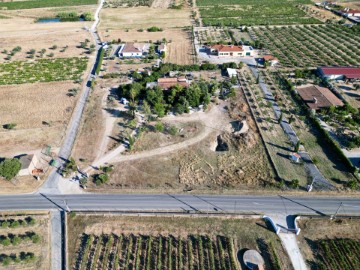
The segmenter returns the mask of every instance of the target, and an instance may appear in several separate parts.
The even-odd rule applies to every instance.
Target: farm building
[[[119,57],[130,57],[128,58],[141,57],[146,55],[149,53],[150,45],[149,43],[125,43],[127,44],[122,44],[120,48],[118,53],[119,55]]]
[[[360,16],[360,10],[356,10],[348,8],[345,8],[345,9],[338,12],[343,16],[348,17],[356,17]]]
[[[159,46],[158,44],[157,50],[159,54],[164,53],[162,52],[166,52],[167,48],[166,44],[160,44]]]
[[[360,79],[360,68],[356,67],[318,67],[318,72],[321,77],[325,79],[332,80],[345,80],[356,81]]]
[[[301,159],[301,156],[297,153],[291,153],[290,155],[290,159],[292,162],[299,163]]]
[[[33,170],[36,170],[36,167],[39,162],[39,161],[36,155],[22,155],[15,158],[18,158],[21,164],[21,167],[19,172],[18,175],[21,176],[31,175]]]
[[[338,98],[327,88],[321,87],[314,85],[307,85],[299,87],[296,90],[300,96],[310,109],[316,110],[324,108],[327,108],[331,106],[342,106],[344,105],[342,101]]]
[[[238,76],[237,75],[237,70],[236,69],[228,68],[227,69],[227,73],[230,78]]]
[[[177,77],[173,78],[160,78],[156,81],[158,82],[150,82],[146,84],[146,88],[153,88],[157,86],[161,88],[163,90],[167,90],[174,86],[179,85],[185,87],[189,87],[190,84],[189,84],[188,80],[184,77]]]
[[[264,62],[267,61],[268,61],[268,62],[270,66],[274,66],[279,63],[279,61],[275,56],[271,55],[264,55],[262,58]]]
[[[213,46],[208,46],[206,47],[207,53],[221,57],[237,57],[252,56],[253,50],[254,49],[250,46],[245,46],[239,45],[241,46],[233,45],[211,45]]]

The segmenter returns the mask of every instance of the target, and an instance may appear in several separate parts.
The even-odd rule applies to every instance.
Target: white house
[[[119,50],[119,57],[132,58],[141,57],[147,55],[149,52],[150,44],[148,43],[126,43],[120,46],[122,47]]]
[[[159,54],[164,53],[162,52],[166,52],[167,48],[166,44],[160,44],[159,46],[158,44],[157,50]]]

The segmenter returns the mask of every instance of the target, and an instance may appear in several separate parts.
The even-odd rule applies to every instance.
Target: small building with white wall
[[[20,176],[32,175],[32,171],[37,168],[36,166],[38,165],[39,161],[36,155],[32,154],[33,155],[22,155],[17,157],[19,160],[21,164],[21,166],[20,170],[18,174]]]

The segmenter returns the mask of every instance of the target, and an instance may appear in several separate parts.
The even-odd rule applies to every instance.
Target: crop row
[[[352,269],[360,269],[360,241],[352,239],[328,239],[324,240],[318,240],[316,243],[318,250],[320,256],[318,256],[318,264],[320,269],[339,269],[343,270]]]
[[[16,10],[17,9],[29,9],[35,8],[54,7],[70,6],[87,5],[92,5],[97,3],[97,0],[30,0],[28,1],[24,1],[0,2],[0,9]]]
[[[277,1],[272,0],[268,1],[262,0],[255,1],[243,0],[229,0],[221,1],[221,5],[219,5],[219,1],[207,0],[199,0],[197,2],[204,26],[230,26],[235,27],[243,25],[278,25],[301,24],[319,24],[323,23],[314,18],[310,17],[302,10],[296,4],[310,4],[310,2],[306,0],[302,1],[287,1],[283,0]],[[241,5],[239,9],[237,5]]]
[[[196,235],[192,235],[185,238],[170,236],[118,235],[103,235],[99,236],[82,234],[77,254],[77,259],[73,266],[73,269],[134,269],[159,270],[170,269],[213,270],[217,269],[230,270],[237,269],[235,260],[233,243],[232,239],[222,236],[211,238],[207,236]]]
[[[32,241],[34,244],[39,243],[40,239],[41,239],[39,235],[33,232],[27,232],[24,234],[19,234],[17,235],[13,234],[9,234],[6,236],[4,235],[0,235],[0,245],[6,246],[13,245],[15,246],[23,242],[27,242]]]
[[[32,61],[16,61],[8,63],[0,63],[0,85],[29,83],[40,82],[62,81],[69,80],[77,80],[81,77],[87,66],[88,58],[86,57],[81,58],[77,57],[71,58],[43,59]]]
[[[28,217],[24,219],[18,219],[16,220],[12,219],[8,219],[0,220],[0,228],[4,228],[3,229],[10,227],[11,228],[16,228],[20,226],[22,227],[35,225],[36,224],[36,220],[35,219],[31,217]]]

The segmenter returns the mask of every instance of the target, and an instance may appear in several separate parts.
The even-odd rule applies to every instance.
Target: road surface
[[[214,212],[230,213],[234,212],[239,213],[266,214],[272,215],[277,214],[291,215],[297,214],[333,215],[341,204],[343,203],[338,212],[341,215],[360,215],[360,198],[352,197],[299,197],[276,195],[272,196],[228,195],[187,195],[165,194],[153,195],[131,194],[78,194],[74,195],[36,194],[30,194],[28,195],[8,195],[0,196],[0,210],[31,210],[66,209],[66,203],[71,211],[77,211],[157,211],[189,211],[192,213],[203,212],[201,213]]]
[[[101,47],[101,41],[96,29],[99,22],[99,14],[105,0],[101,0],[94,16],[95,20],[89,31],[91,34],[96,47],[97,56],[94,60],[91,70],[92,70],[86,79],[80,97],[67,130],[66,135],[59,152],[58,157],[59,167],[62,167],[69,158],[71,154],[72,150],[80,125],[82,116],[86,103],[88,97],[91,89],[90,86],[90,82],[95,75],[96,66],[98,65],[99,56]],[[61,190],[61,186],[59,186],[61,180],[61,176],[58,172],[57,168],[54,168],[50,174],[46,181],[43,185],[39,190],[39,192],[52,193],[61,193],[68,190]],[[71,185],[68,184],[66,188],[71,189]]]

